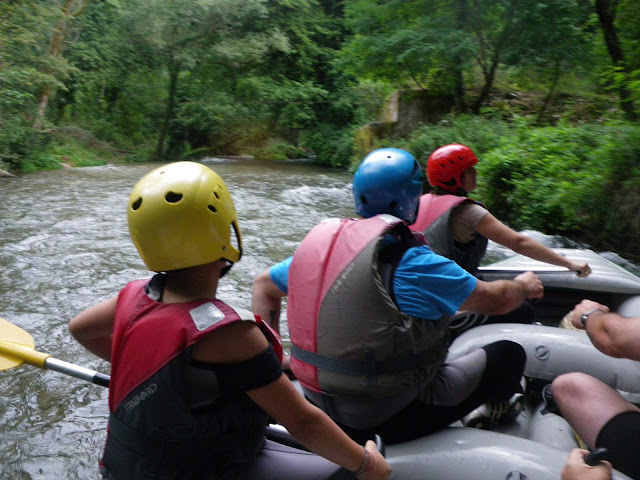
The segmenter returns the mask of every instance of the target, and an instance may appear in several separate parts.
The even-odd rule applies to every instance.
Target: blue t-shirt
[[[418,318],[431,319],[439,319],[443,314],[452,315],[459,310],[460,305],[466,300],[476,287],[477,279],[451,260],[436,254],[427,246],[411,247],[403,256],[395,271],[393,282],[395,299],[400,310],[404,313]],[[288,272],[293,257],[290,257],[270,268],[270,277],[275,284],[283,293],[288,293]]]
[[[271,279],[278,288],[283,292],[288,294],[288,274],[289,268],[293,259],[293,255],[285,260],[271,267],[269,271]]]

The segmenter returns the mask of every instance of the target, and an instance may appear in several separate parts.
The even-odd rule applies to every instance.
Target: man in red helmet
[[[461,144],[449,144],[435,150],[428,158],[426,169],[428,182],[433,188],[433,192],[421,196],[417,218],[410,228],[414,231],[423,232],[434,252],[453,260],[473,275],[477,275],[477,269],[486,251],[488,241],[491,240],[518,253],[540,261],[564,267],[576,272],[579,277],[586,277],[591,271],[589,264],[573,262],[531,238],[513,230],[494,217],[480,202],[468,198],[468,193],[476,189],[476,171],[477,157],[469,147]],[[531,323],[534,319],[533,309],[526,301],[522,307],[504,316],[494,316],[489,318],[469,312],[460,314],[452,321],[450,328],[454,335],[483,323]]]

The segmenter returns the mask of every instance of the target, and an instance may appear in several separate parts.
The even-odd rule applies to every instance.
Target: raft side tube
[[[394,445],[387,445],[387,460],[392,468],[391,480],[476,480],[519,479],[558,480],[568,457],[568,452],[532,441],[495,432],[464,427],[449,427],[444,430],[413,441]],[[631,478],[614,470],[612,478],[616,480],[627,480]]]
[[[617,308],[615,312],[624,317],[629,318],[640,316],[640,295],[635,295],[625,299]]]
[[[571,372],[583,372],[599,379],[616,390],[625,398],[633,403],[640,403],[640,362],[627,359],[610,357],[597,350],[592,344],[585,332],[538,325],[514,324],[491,324],[472,328],[455,339],[449,349],[448,359],[452,360],[487,344],[501,340],[510,340],[520,344],[524,348],[527,358],[523,375],[531,379],[544,381],[548,383],[561,374]]]
[[[542,398],[540,392],[531,390],[526,393],[522,403],[522,410],[513,423],[495,425],[489,430],[530,440],[560,450],[568,452],[575,448],[579,447],[579,443],[570,424],[561,416],[549,410],[546,403]]]
[[[607,292],[628,295],[640,295],[640,277],[593,251],[588,249],[553,249],[554,251],[571,260],[579,263],[587,262],[593,271],[587,278],[580,278],[574,273],[566,269],[535,260],[519,254],[491,264],[479,267],[479,272],[485,282],[500,279],[510,279],[523,272],[532,271],[539,274],[545,288],[562,288],[581,291],[585,291],[585,298],[589,298],[589,292]]]

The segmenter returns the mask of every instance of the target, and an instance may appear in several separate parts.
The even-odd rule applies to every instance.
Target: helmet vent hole
[[[212,212],[215,213],[217,212],[217,209],[212,205],[208,205],[208,209]]]
[[[142,199],[141,197],[137,197],[139,198],[133,202],[131,206],[132,210],[137,211],[140,207],[142,203]]]
[[[368,203],[366,197],[363,195],[361,195],[360,199],[362,204],[365,205],[369,204]]]
[[[218,199],[219,201],[220,198],[217,192],[215,191],[212,193],[215,195],[216,199]]]
[[[183,195],[179,193],[171,192],[170,190],[165,196],[165,200],[169,203],[178,203],[183,197]]]

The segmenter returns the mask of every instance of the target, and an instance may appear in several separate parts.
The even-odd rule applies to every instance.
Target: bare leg
[[[594,448],[597,437],[603,426],[612,418],[621,413],[631,411],[640,412],[638,408],[623,398],[614,390],[600,380],[582,373],[574,372],[559,376],[552,383],[553,397],[563,416],[590,448]]]

